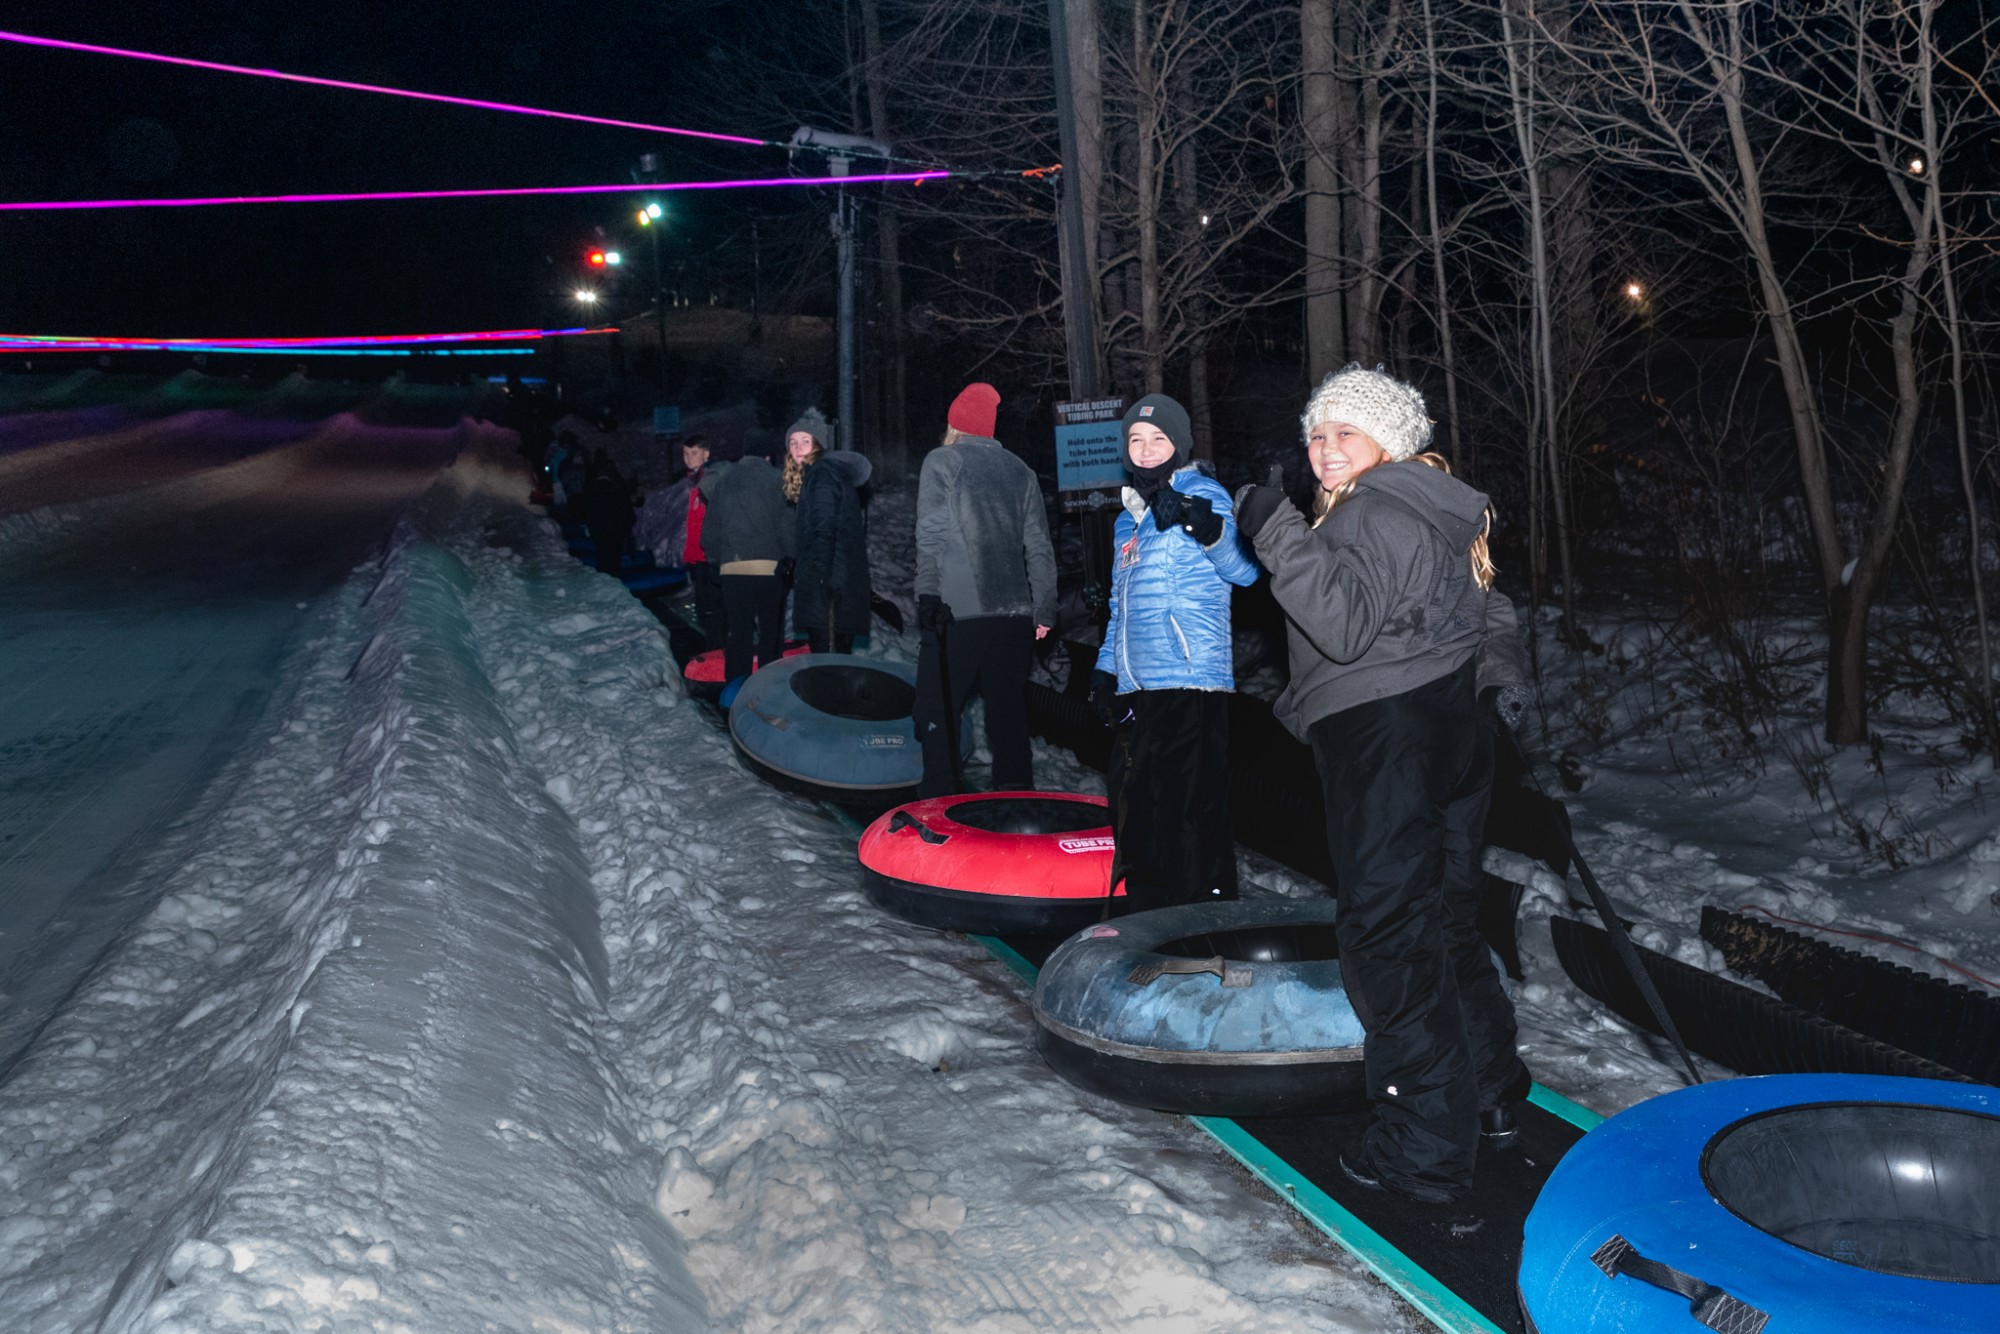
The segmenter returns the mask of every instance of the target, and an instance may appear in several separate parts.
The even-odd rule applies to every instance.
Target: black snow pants
[[[726,620],[725,643],[725,679],[732,681],[751,673],[753,654],[758,665],[775,662],[780,658],[784,618],[784,584],[780,575],[774,574],[720,574],[718,578]]]
[[[724,612],[719,570],[712,561],[694,561],[686,566],[692,591],[697,620],[705,641],[705,648],[712,650],[724,647],[726,617]]]
[[[1358,1164],[1418,1194],[1458,1192],[1473,1180],[1480,1108],[1496,1105],[1521,1073],[1513,1009],[1474,921],[1483,881],[1480,862],[1484,820],[1491,796],[1493,737],[1475,704],[1473,663],[1411,691],[1344,710],[1312,724],[1308,736],[1322,780],[1338,907],[1336,929],[1344,981],[1365,1030],[1365,1073],[1376,1115],[1358,1149]]]
[[[967,739],[947,735],[946,726],[956,729],[967,700],[976,689],[983,699],[994,790],[1032,790],[1032,759],[1027,728],[1025,688],[1033,652],[1033,622],[1026,616],[989,616],[952,621],[944,630],[942,665],[937,637],[926,632],[921,639],[913,720],[924,750],[919,797],[947,796],[958,790],[959,775],[951,768],[954,744],[962,764]],[[943,708],[943,684],[950,688],[949,709]]]
[[[1113,902],[1118,911],[1135,912],[1187,903],[1237,898],[1238,883],[1229,808],[1228,693],[1165,688],[1120,694],[1119,703],[1131,709],[1134,719],[1115,736],[1107,778],[1116,848],[1114,876],[1124,875],[1126,898]]]

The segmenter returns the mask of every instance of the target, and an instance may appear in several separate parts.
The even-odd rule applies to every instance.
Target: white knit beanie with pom
[[[1371,437],[1391,460],[1407,461],[1429,445],[1433,432],[1424,397],[1415,387],[1398,380],[1379,369],[1370,372],[1353,363],[1326,378],[1310,398],[1300,423],[1308,441],[1315,426],[1337,422],[1357,427]]]

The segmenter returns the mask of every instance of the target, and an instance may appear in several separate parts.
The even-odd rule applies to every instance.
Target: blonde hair
[[[1472,576],[1479,589],[1490,589],[1498,571],[1490,555],[1488,538],[1495,513],[1490,503],[1485,507],[1480,530],[1471,543],[1469,553]],[[1360,477],[1350,477],[1332,490],[1320,489],[1315,496],[1313,526],[1317,527],[1334,507],[1353,496]],[[1450,464],[1442,455],[1431,450],[1413,456],[1409,461],[1423,463],[1451,476]],[[1378,466],[1387,466],[1399,461],[1386,457]]]
[[[782,472],[782,486],[787,503],[796,503],[802,487],[805,468],[817,462],[825,452],[823,447],[815,437],[813,447],[806,460],[802,462],[792,454],[788,442]]]

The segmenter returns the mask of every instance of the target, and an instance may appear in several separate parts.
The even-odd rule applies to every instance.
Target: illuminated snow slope
[[[858,892],[850,830],[749,775],[701,707],[684,698],[662,629],[618,584],[569,558],[553,528],[473,456],[506,442],[468,429],[468,456],[406,514],[391,543],[307,605],[275,654],[262,703],[199,798],[133,862],[144,908],[66,998],[37,1016],[38,1034],[0,1085],[0,1307],[9,1330],[221,1330],[1264,1331],[1416,1329],[1393,1298],[1244,1179],[1187,1123],[1100,1102],[1062,1084],[1034,1056],[1024,988],[973,944],[883,917]],[[1595,753],[1593,782],[1575,802],[1583,848],[1660,948],[1700,958],[1691,923],[1702,901],[1756,901],[1799,917],[1886,926],[1984,967],[1996,958],[1987,857],[1966,797],[1938,818],[1958,841],[1925,866],[1876,875],[1840,865],[1783,775],[1715,796],[1668,791],[1663,734],[1638,732]],[[1607,1112],[1677,1082],[1652,1045],[1566,986],[1535,927],[1568,893],[1543,875],[1530,895],[1523,1042],[1546,1082]],[[888,490],[873,507],[877,586],[909,609],[908,491]],[[69,520],[28,514],[0,533],[0,553],[61,540]],[[1043,785],[1101,791],[1101,781],[1045,748],[1036,757]],[[1315,892],[1279,867],[1246,854],[1245,881],[1273,893]],[[915,637],[877,633],[869,652],[908,657]]]

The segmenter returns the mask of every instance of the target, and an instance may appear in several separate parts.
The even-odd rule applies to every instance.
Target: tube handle
[[[1608,1277],[1626,1276],[1687,1298],[1693,1318],[1717,1334],[1762,1334],[1770,1316],[1715,1286],[1664,1263],[1643,1256],[1623,1237],[1614,1233],[1591,1257],[1593,1263]]]
[[[1214,974],[1220,981],[1221,987],[1242,988],[1252,984],[1254,969],[1233,967],[1223,956],[1218,955],[1207,959],[1169,959],[1138,964],[1128,976],[1128,981],[1137,986],[1147,986],[1162,975],[1183,975]]]
[[[922,840],[928,844],[937,845],[947,842],[951,836],[932,829],[907,811],[898,810],[891,818],[887,832],[894,833],[904,828],[914,828]]]

